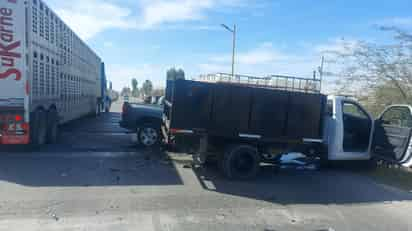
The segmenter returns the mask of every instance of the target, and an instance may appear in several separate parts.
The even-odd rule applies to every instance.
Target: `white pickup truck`
[[[327,145],[327,160],[331,161],[350,160],[370,160],[373,158],[382,159],[408,167],[412,167],[412,155],[411,151],[412,145],[411,139],[412,123],[412,107],[408,105],[393,105],[386,108],[378,118],[374,119],[357,101],[347,97],[337,96],[328,96],[327,107],[327,115],[324,128],[324,138],[323,142]]]

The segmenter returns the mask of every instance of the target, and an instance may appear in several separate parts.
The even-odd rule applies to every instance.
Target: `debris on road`
[[[217,216],[216,214],[216,219],[219,220],[224,220],[225,218],[225,214],[218,214]]]
[[[59,217],[55,214],[50,215],[57,221],[59,220]]]
[[[183,165],[183,168],[187,168],[188,169],[193,168],[193,165],[191,164],[187,164]]]
[[[283,169],[287,169],[306,170],[316,170],[320,167],[319,166],[313,159],[308,158],[304,155],[300,153],[290,153],[282,156],[280,160],[280,168]]]
[[[121,170],[117,168],[110,168],[110,171],[115,172],[120,172]]]

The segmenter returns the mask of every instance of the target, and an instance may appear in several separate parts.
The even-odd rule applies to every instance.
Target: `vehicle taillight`
[[[23,119],[24,118],[20,115],[15,115],[15,121],[17,122],[21,122]]]

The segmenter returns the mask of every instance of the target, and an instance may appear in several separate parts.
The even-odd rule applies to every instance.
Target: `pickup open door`
[[[385,109],[381,115],[375,121],[374,125],[373,139],[371,147],[371,154],[377,158],[400,164],[406,167],[412,167],[412,145],[411,141],[412,123],[412,107],[407,105],[394,105]]]

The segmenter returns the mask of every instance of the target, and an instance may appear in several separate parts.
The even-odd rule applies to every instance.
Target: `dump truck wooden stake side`
[[[318,79],[301,78],[285,76],[254,77],[219,73],[212,75],[201,76],[198,80],[179,80],[167,82],[166,96],[162,129],[166,143],[187,150],[196,150],[196,157],[202,163],[212,160],[217,160],[221,169],[226,176],[233,179],[246,179],[256,176],[261,162],[278,164],[282,155],[291,152],[299,152],[318,160],[322,164],[340,160],[354,160],[365,161],[369,166],[375,157],[408,166],[412,164],[411,152],[412,143],[410,139],[411,128],[406,126],[395,129],[388,129],[388,124],[384,122],[386,113],[392,113],[393,108],[389,108],[376,121],[354,100],[347,97],[335,96],[327,96],[320,93],[322,82]],[[403,119],[410,119],[410,126],[412,126],[411,108],[407,106],[399,106],[404,112]]]
[[[51,143],[56,140],[58,125],[77,118],[87,114],[95,114],[101,111],[104,95],[102,95],[102,87],[104,75],[100,58],[41,0],[6,0],[0,2],[0,54],[1,58],[0,77],[0,144],[38,144]]]

